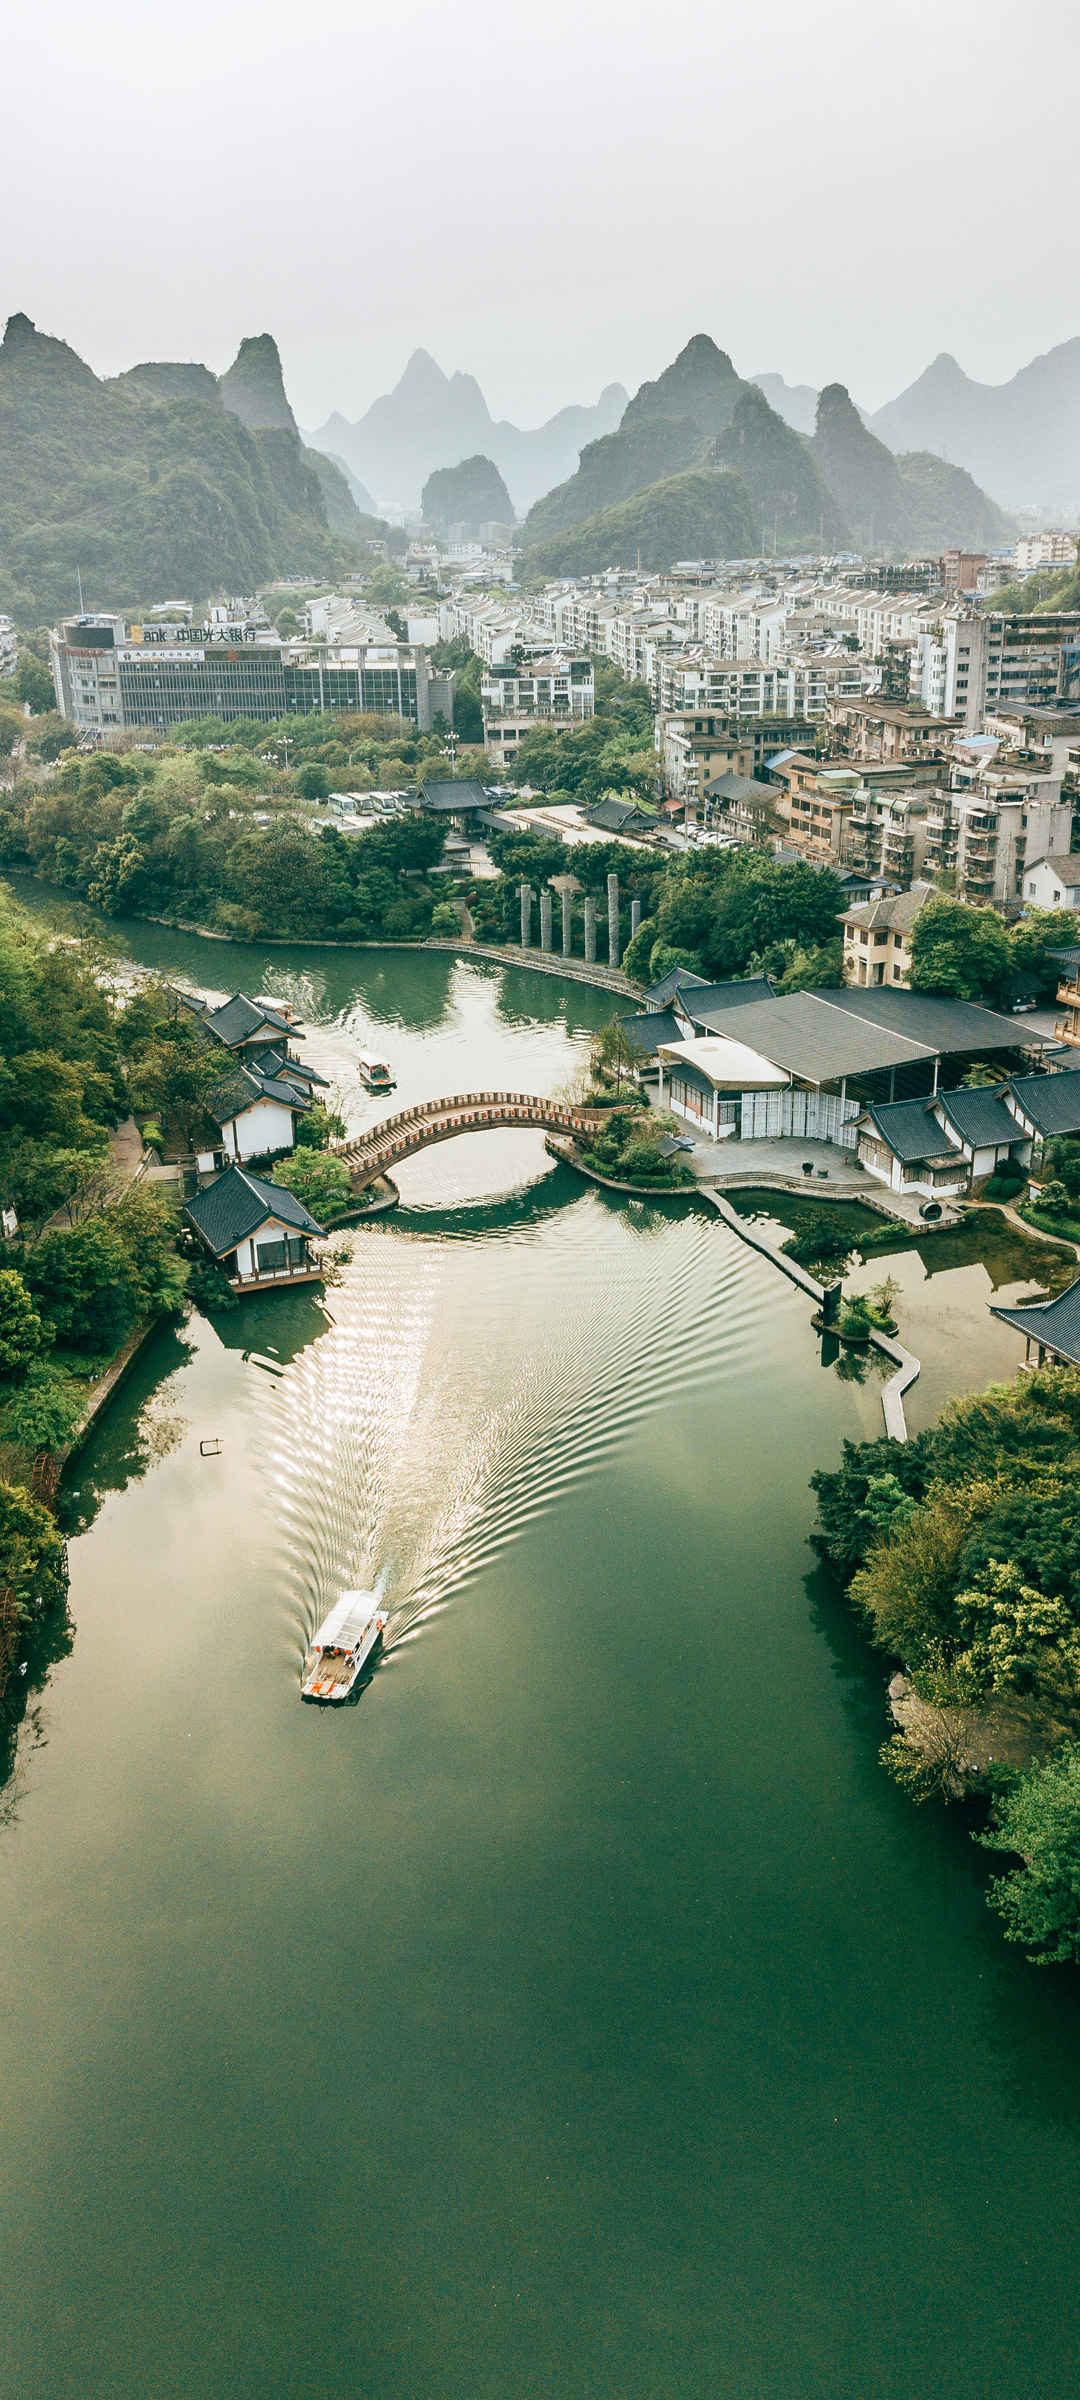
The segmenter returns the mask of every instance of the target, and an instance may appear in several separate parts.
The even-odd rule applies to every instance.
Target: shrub
[[[1028,1178],[1022,1171],[1003,1166],[990,1176],[983,1187],[983,1197],[987,1200],[997,1202],[1011,1202],[1023,1192]]]

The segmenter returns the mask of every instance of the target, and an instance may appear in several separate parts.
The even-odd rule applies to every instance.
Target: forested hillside
[[[26,316],[10,318],[0,352],[0,609],[29,627],[77,605],[79,572],[87,606],[123,609],[175,597],[202,599],[219,590],[249,592],[278,572],[324,574],[348,567],[362,557],[362,535],[377,528],[355,510],[343,476],[328,460],[312,461],[290,422],[253,430],[225,405],[215,380],[197,366],[148,364],[105,383],[65,343],[39,333]]]

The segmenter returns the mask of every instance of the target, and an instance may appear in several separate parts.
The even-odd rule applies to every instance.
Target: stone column
[[[608,962],[610,967],[617,968],[620,962],[620,950],[619,889],[617,873],[610,873],[607,878],[608,942]]]
[[[631,910],[630,927],[631,939],[636,934],[640,926],[642,905],[640,897],[635,895],[631,901]]]
[[[572,895],[565,885],[561,893],[561,923],[563,956],[569,957],[572,953]]]
[[[525,950],[531,946],[532,891],[529,883],[523,882],[520,887],[520,908],[521,946]]]
[[[591,895],[587,895],[584,904],[584,929],[585,961],[589,964],[595,963],[596,955],[596,899]]]
[[[552,894],[550,888],[546,886],[541,889],[540,900],[540,947],[543,952],[551,952],[553,946],[552,935]]]

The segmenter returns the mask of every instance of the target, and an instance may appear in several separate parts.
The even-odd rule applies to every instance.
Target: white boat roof
[[[361,1638],[379,1609],[379,1596],[369,1591],[351,1591],[344,1594],[332,1607],[312,1638],[312,1646],[324,1646],[329,1643],[346,1645],[352,1640]]]

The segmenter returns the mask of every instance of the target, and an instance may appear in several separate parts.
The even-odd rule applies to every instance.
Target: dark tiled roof
[[[764,975],[737,981],[727,980],[680,992],[678,996],[686,1014],[704,1030],[716,1030],[718,1023],[725,1022],[728,1012],[733,1007],[743,1008],[758,1002],[771,1001],[774,996],[772,985]]]
[[[184,1207],[184,1215],[217,1258],[228,1254],[272,1217],[299,1231],[320,1236],[324,1229],[292,1193],[235,1165],[229,1167]]]
[[[284,1076],[285,1080],[311,1090],[316,1086],[326,1087],[327,1079],[305,1063],[289,1058],[281,1048],[269,1048],[254,1055],[250,1062],[253,1071],[268,1076]]]
[[[486,810],[488,805],[487,794],[478,781],[468,779],[454,780],[433,780],[423,779],[420,788],[421,807],[442,812],[452,813],[461,811]]]
[[[683,1027],[671,1010],[666,1010],[619,1018],[619,1023],[637,1047],[654,1055],[660,1044],[678,1041],[682,1037]]]
[[[1015,1020],[979,1006],[949,997],[886,988],[850,986],[823,994],[834,1007],[886,1029],[894,1030],[933,1054],[963,1054],[990,1049],[1019,1048],[1040,1042],[1042,1037],[1017,1025]]]
[[[289,1035],[292,1029],[287,1019],[271,1007],[252,1002],[245,994],[235,994],[218,1008],[204,1012],[203,1020],[209,1030],[230,1048],[252,1038],[264,1025]]]
[[[1080,1276],[1056,1298],[1048,1302],[1014,1308],[992,1306],[991,1314],[1048,1347],[1057,1355],[1073,1364],[1080,1365]]]
[[[1011,1078],[1010,1087],[1019,1106],[1038,1132],[1044,1135],[1066,1135],[1080,1133],[1080,1067],[1046,1074]]]
[[[932,1055],[918,1041],[830,1005],[841,993],[797,993],[724,1009],[722,1032],[811,1083],[820,1083],[924,1060]]]
[[[238,1065],[233,1073],[216,1088],[208,1104],[208,1114],[221,1126],[264,1099],[269,1099],[298,1112],[304,1111],[312,1105],[311,1095],[277,1075],[263,1075],[253,1068]]]
[[[655,815],[643,809],[634,802],[623,800],[613,794],[608,794],[589,805],[585,813],[585,821],[589,826],[612,831],[623,831],[632,827],[642,830],[655,830],[657,820]]]
[[[890,1103],[870,1108],[866,1114],[892,1153],[904,1164],[916,1164],[938,1158],[955,1158],[959,1170],[962,1164],[958,1152],[952,1147],[933,1113],[931,1100],[926,1099]]]
[[[1010,1089],[1007,1083],[998,1087],[963,1089],[938,1094],[938,1106],[963,1139],[974,1149],[1015,1142],[1023,1138],[1022,1130],[1001,1096]]]
[[[707,979],[686,967],[680,966],[671,970],[645,993],[646,1006],[653,1009],[661,1009],[667,1006],[675,992],[695,988],[706,989]]]
[[[705,788],[709,796],[736,802],[758,802],[770,808],[776,804],[776,786],[763,783],[751,776],[742,775],[729,770],[707,784]]]

